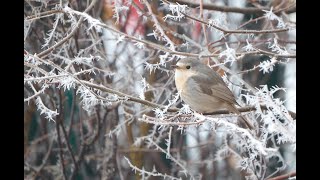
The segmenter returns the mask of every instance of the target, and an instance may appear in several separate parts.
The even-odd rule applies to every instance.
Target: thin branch
[[[277,54],[270,52],[259,49],[257,49],[257,51],[263,54],[269,55],[277,57],[292,58],[296,58],[296,55],[292,54],[288,54],[288,55],[283,54],[281,55],[282,54]]]
[[[269,180],[283,180],[287,179],[291,177],[295,177],[296,175],[296,171],[292,172],[291,172],[287,174],[282,175],[272,178],[266,179]]]
[[[205,25],[206,24],[202,24],[203,34],[205,41],[205,46],[208,47],[208,39]],[[200,15],[201,20],[204,20],[203,11],[203,0],[200,0],[200,13],[199,11]]]
[[[68,131],[68,137],[70,137],[71,130],[74,122],[75,107],[76,103],[76,89],[74,89],[72,93],[72,99],[73,97],[71,106],[70,119],[70,123]]]
[[[43,88],[37,92],[36,92],[31,96],[25,99],[24,98],[24,102],[27,102],[36,97],[42,94],[42,92],[43,94],[46,89],[46,87]],[[32,84],[28,84],[32,87],[34,86]]]
[[[28,78],[26,79],[25,77],[24,81],[39,81],[47,79],[52,79],[57,78],[71,76],[68,74],[60,74],[56,75],[48,76],[38,77],[34,77]],[[91,69],[87,69],[87,70],[80,71],[76,73],[72,74],[72,76],[77,76],[84,73],[91,73],[92,71]]]
[[[71,156],[72,161],[75,167],[74,166],[74,171],[77,171],[79,169],[77,163],[75,159],[75,157],[70,145],[68,137],[68,134],[62,122],[61,121],[61,126],[63,131],[61,132],[63,132],[67,147],[67,149]]]
[[[57,137],[59,148],[59,150],[60,162],[63,174],[65,180],[67,179],[65,166],[64,161],[64,159],[62,149],[62,145],[60,132],[59,127],[60,125],[59,120],[57,120],[56,125]]]
[[[42,18],[51,16],[58,13],[63,13],[63,11],[61,10],[48,10],[50,11],[41,12],[38,14],[28,16],[24,19],[27,21],[30,21]]]
[[[284,32],[289,30],[289,28],[278,29],[264,30],[231,30],[225,29],[223,28],[208,22],[197,18],[189,15],[185,13],[181,12],[183,14],[187,17],[193,20],[197,21],[206,25],[210,27],[212,27],[221,31],[225,33],[242,34],[262,34],[273,33]]]
[[[77,164],[78,164],[79,167],[80,165],[80,164],[83,159],[84,153],[86,150],[88,146],[89,145],[83,144],[81,144],[80,147],[81,147],[79,152]],[[69,180],[73,180],[75,175],[76,175],[76,172],[78,171],[72,171],[71,175],[70,176]]]
[[[81,80],[80,79],[81,83],[82,83],[90,87],[92,87],[100,90],[106,92],[118,95],[118,96],[123,97],[129,101],[137,102],[141,104],[142,104],[155,108],[161,108],[161,109],[165,108],[164,106],[160,105],[157,104],[152,102],[140,99],[124,93],[114,90],[110,88],[108,88],[102,85],[97,85],[93,83],[87,81]]]
[[[37,167],[37,173],[36,171],[35,177],[37,177],[40,173],[42,169],[43,169],[47,162],[51,153],[54,141],[52,140],[49,145],[48,150],[44,157],[42,161],[42,163],[39,167],[38,169]]]

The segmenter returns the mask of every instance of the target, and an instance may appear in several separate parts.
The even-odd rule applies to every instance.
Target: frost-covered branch
[[[260,9],[262,8],[248,7],[247,8],[241,7],[243,8],[239,7],[221,6],[210,3],[204,3],[203,6],[204,9],[217,11],[226,12],[238,13],[247,14],[262,14],[263,12],[263,10],[267,10],[268,8],[264,7],[266,8]],[[188,0],[169,0],[167,1],[177,2],[181,4],[185,4],[193,8],[196,8],[200,6],[201,5],[197,2],[195,2]],[[287,13],[291,13],[296,12],[296,8],[295,3],[292,4],[295,6],[293,6],[288,9],[289,8],[281,9],[282,10],[281,11],[285,11]],[[278,11],[279,12],[280,12],[280,10]]]
[[[54,50],[58,47],[62,45],[74,35],[77,31],[76,31],[79,27],[83,21],[84,19],[83,15],[78,21],[73,30],[65,37],[60,41],[56,43],[56,44],[42,52],[38,54],[38,57],[43,57],[47,56],[50,52]],[[96,2],[96,0],[92,0],[92,1],[89,6],[85,9],[84,13],[88,12],[95,4]]]
[[[145,170],[144,168],[140,169],[133,165],[128,158],[124,157],[124,158],[135,173],[138,172],[142,175],[142,179],[147,179],[152,176],[155,177],[162,177],[164,179],[181,180],[181,178],[177,178],[166,174],[159,173],[154,166],[153,169],[151,172]]]

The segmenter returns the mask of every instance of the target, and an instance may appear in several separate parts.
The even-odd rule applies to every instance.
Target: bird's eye
[[[190,69],[192,67],[188,65],[187,67],[186,65],[186,69]]]

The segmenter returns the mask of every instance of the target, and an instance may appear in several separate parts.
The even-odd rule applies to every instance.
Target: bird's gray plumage
[[[252,128],[252,126],[240,113],[234,105],[238,105],[232,92],[227,86],[219,74],[203,63],[199,62],[199,60],[191,58],[181,60],[177,63],[176,81],[176,85],[181,94],[180,94],[183,101],[184,101],[194,110],[200,113],[210,113],[219,109],[226,109],[234,113],[239,114],[242,120],[244,120],[248,127]]]

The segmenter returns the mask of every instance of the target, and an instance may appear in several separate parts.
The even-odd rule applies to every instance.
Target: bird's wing
[[[213,74],[208,77],[203,75],[199,75],[190,77],[190,81],[192,81],[196,82],[199,86],[201,91],[204,93],[222,100],[223,101],[230,104],[238,104],[235,99],[233,94],[219,75]],[[202,83],[197,83],[200,82]]]

